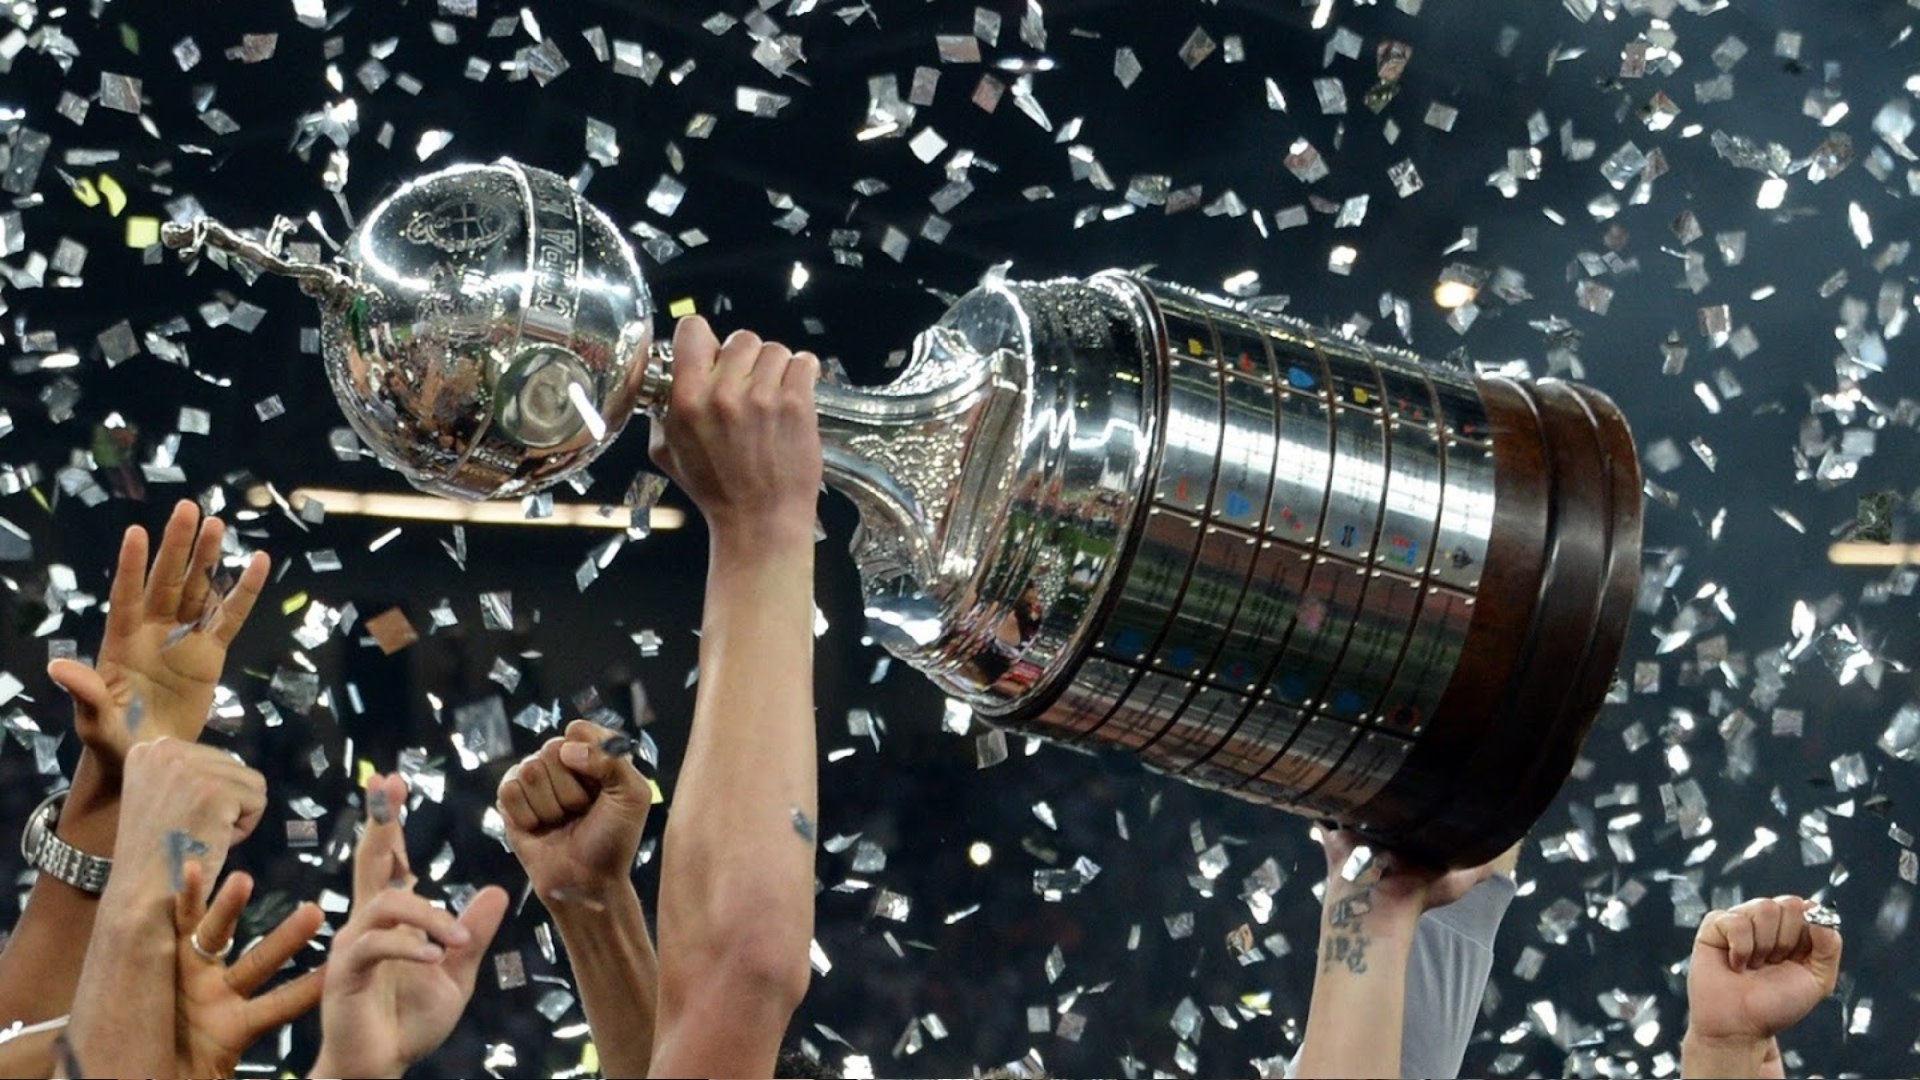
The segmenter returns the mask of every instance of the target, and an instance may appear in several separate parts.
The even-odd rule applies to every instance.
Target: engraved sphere
[[[520,496],[541,490],[582,469],[618,436],[634,410],[652,339],[653,303],[631,250],[609,219],[578,196],[562,177],[503,158],[492,165],[459,165],[412,180],[376,206],[349,237],[343,258],[360,294],[323,315],[322,346],[331,384],[351,427],[378,458],[423,491],[469,499]]]

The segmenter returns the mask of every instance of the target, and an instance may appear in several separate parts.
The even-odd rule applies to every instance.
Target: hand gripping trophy
[[[1066,745],[1119,750],[1194,784],[1348,825],[1381,844],[1454,866],[1482,862],[1517,839],[1557,793],[1610,685],[1639,580],[1641,481],[1629,428],[1604,395],[1566,382],[1478,378],[1192,290],[1110,270],[1085,279],[985,282],[917,338],[907,369],[888,387],[817,389],[828,482],[856,504],[862,522],[853,543],[875,638],[989,722]],[[585,467],[639,411],[665,404],[672,361],[654,342],[653,302],[633,254],[614,225],[555,174],[505,160],[443,169],[402,186],[364,218],[332,265],[301,263],[212,220],[165,227],[163,242],[192,255],[210,250],[295,279],[321,303],[324,364],[350,425],[381,459],[422,490],[465,499],[527,495]]]

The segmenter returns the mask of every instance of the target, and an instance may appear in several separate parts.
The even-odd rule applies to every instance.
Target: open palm
[[[195,741],[205,725],[230,644],[247,619],[265,583],[270,560],[263,553],[254,555],[234,586],[222,596],[213,595],[213,570],[219,561],[226,526],[217,518],[202,519],[196,504],[182,500],[169,519],[151,569],[147,568],[148,540],[145,530],[135,525],[124,536],[111,589],[107,626],[93,667],[68,658],[53,662],[48,673],[75,701],[77,734],[110,773],[116,773],[133,741],[167,736]]]

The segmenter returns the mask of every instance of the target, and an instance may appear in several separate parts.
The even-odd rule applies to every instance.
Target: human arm
[[[16,1077],[29,1076],[47,1076],[58,1067],[56,1050],[67,1024],[65,1017],[32,1025],[24,1025],[19,1029],[0,1030],[0,1076]]]
[[[646,1077],[652,1054],[658,987],[656,955],[632,875],[653,792],[628,755],[631,738],[577,719],[562,738],[555,738],[510,770],[502,781],[497,795],[509,844],[527,872],[531,886],[558,927],[605,1076]]]
[[[415,894],[399,816],[408,791],[401,777],[374,775],[367,787],[368,818],[354,856],[352,912],[330,947],[322,1003],[322,1044],[309,1075],[329,1077],[396,1077],[443,1042],[453,1030],[472,995],[479,966],[504,916],[509,898],[497,885],[481,889],[457,918]]]
[[[784,1031],[810,980],[817,777],[812,688],[813,532],[822,452],[812,398],[819,362],[738,331],[720,348],[703,320],[689,318],[677,327],[672,405],[653,433],[655,458],[699,506],[710,528],[710,559],[700,652],[701,677],[688,745],[665,833],[659,907],[659,1008],[652,1075],[770,1076]]]
[[[1402,1076],[1405,1021],[1410,1009],[1426,1017],[1449,1003],[1409,999],[1409,975],[1414,947],[1421,933],[1430,933],[1421,915],[1465,897],[1495,873],[1511,874],[1517,848],[1480,867],[1448,872],[1416,866],[1385,852],[1373,854],[1371,864],[1349,878],[1347,866],[1361,844],[1352,833],[1338,831],[1321,833],[1328,866],[1320,934],[1320,966],[1315,980],[1303,1045],[1291,1075],[1302,1077],[1393,1077]],[[1464,1032],[1448,1031],[1448,1050],[1456,1040],[1462,1050],[1472,1026],[1468,1017]],[[1465,993],[1467,988],[1448,986],[1450,992]],[[1485,986],[1483,973],[1474,994]]]
[[[1783,1076],[1776,1037],[1806,1015],[1836,987],[1843,942],[1838,929],[1808,923],[1806,914],[1815,904],[1799,897],[1785,896],[1749,901],[1729,910],[1709,912],[1697,931],[1688,973],[1689,1024],[1682,1045],[1682,1074],[1687,1077],[1736,1077]]]
[[[1446,1078],[1457,1077],[1478,1023],[1494,960],[1493,950],[1498,931],[1517,890],[1513,874],[1519,852],[1519,844],[1493,861],[1493,872],[1456,901],[1429,909],[1419,920],[1408,965],[1400,1069],[1400,1077]]]
[[[176,1004],[175,893],[190,886],[198,891],[209,874],[188,878],[187,865],[198,860],[203,868],[219,866],[231,844],[251,833],[265,808],[265,778],[220,750],[172,739],[138,743],[127,752],[116,858],[84,956],[67,1034],[78,1056],[100,1075],[171,1076],[175,1068]]]
[[[50,663],[48,675],[74,699],[75,728],[84,748],[54,830],[57,837],[85,853],[102,857],[113,856],[118,829],[123,761],[133,742],[167,736],[193,742],[204,727],[229,646],[248,616],[267,578],[268,561],[264,553],[254,556],[231,590],[217,594],[211,576],[220,559],[225,526],[213,517],[204,522],[195,503],[181,501],[169,519],[149,574],[147,532],[136,525],[125,532],[109,594],[106,628],[93,667],[69,658]],[[91,933],[101,898],[43,873],[34,882],[25,907],[0,957],[0,1023],[19,1020],[31,1023],[65,1013],[73,1000],[83,954],[70,943]],[[195,627],[169,645],[183,623]]]

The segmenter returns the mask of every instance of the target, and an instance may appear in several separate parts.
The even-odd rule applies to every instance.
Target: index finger
[[[371,901],[398,880],[403,881],[411,874],[399,815],[406,795],[405,781],[401,777],[376,774],[369,779],[367,787],[367,820],[354,856],[354,902],[356,906]]]
[[[231,645],[251,613],[264,587],[271,564],[271,558],[264,552],[256,552],[234,586],[220,602],[211,623],[211,630],[222,644]]]
[[[673,370],[675,386],[679,385],[682,379],[690,375],[695,385],[699,384],[711,371],[718,357],[720,342],[707,320],[698,315],[688,315],[676,323],[673,339]]]
[[[318,905],[309,902],[301,904],[271,931],[230,965],[227,978],[230,986],[241,995],[250,995],[264,985],[314,937],[325,922],[325,917]]]

